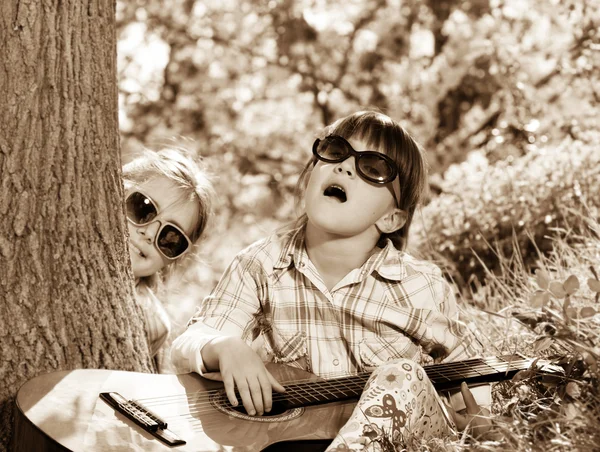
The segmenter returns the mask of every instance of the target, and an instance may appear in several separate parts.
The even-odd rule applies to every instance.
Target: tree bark
[[[141,314],[135,304],[126,237],[127,231],[123,208],[118,122],[115,16],[116,0],[3,0],[0,4],[0,210],[0,450],[6,450],[10,439],[14,396],[22,383],[41,373],[78,368],[102,368],[144,371],[152,371]]]

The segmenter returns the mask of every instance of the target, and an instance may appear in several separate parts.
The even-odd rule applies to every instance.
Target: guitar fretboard
[[[476,385],[494,381],[509,379],[520,370],[528,369],[532,361],[519,355],[503,355],[503,356],[480,358],[457,362],[428,365],[423,368],[438,391],[457,389],[463,381],[470,385]],[[327,380],[322,380],[286,385],[286,393],[283,405],[288,408],[313,405],[351,399],[358,399],[371,373],[366,372],[351,376]]]
[[[471,385],[504,380],[512,378],[518,371],[528,369],[533,360],[516,354],[492,357],[480,358],[463,361],[431,365],[423,367],[435,387],[438,391],[457,389],[463,381]]]

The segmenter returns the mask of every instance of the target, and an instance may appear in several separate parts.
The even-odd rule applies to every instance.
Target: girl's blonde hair
[[[427,186],[427,168],[423,150],[413,137],[396,122],[386,115],[377,111],[367,110],[353,113],[336,121],[324,129],[321,138],[330,135],[337,135],[347,139],[355,138],[364,142],[369,148],[383,153],[389,156],[396,162],[398,169],[398,177],[392,184],[400,184],[400,196],[397,207],[407,213],[407,219],[403,227],[392,233],[381,235],[378,245],[384,247],[387,238],[391,239],[395,247],[400,250],[405,250],[407,246],[410,227],[417,207],[421,201]],[[307,164],[300,176],[296,188],[296,199],[298,204],[303,197],[312,170],[317,161],[314,156]],[[295,224],[299,225],[307,220],[304,213]]]
[[[198,215],[189,238],[193,244],[197,244],[202,236],[213,213],[214,188],[206,170],[199,159],[186,149],[177,147],[169,147],[156,151],[144,149],[140,155],[130,162],[123,166],[122,174],[125,184],[142,184],[157,177],[164,177],[175,183],[180,189],[180,196],[179,201],[184,202],[192,201],[198,205]],[[143,279],[149,287],[155,287],[158,282],[155,275]]]

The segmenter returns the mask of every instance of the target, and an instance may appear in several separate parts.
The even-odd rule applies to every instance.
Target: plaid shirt
[[[201,348],[213,338],[224,335],[241,337],[255,349],[263,359],[296,366],[325,378],[337,377],[373,369],[387,360],[403,357],[424,364],[439,361],[466,359],[479,353],[477,341],[459,321],[456,301],[450,285],[443,279],[440,269],[433,264],[418,260],[396,249],[390,241],[359,268],[352,270],[329,292],[307,254],[304,244],[304,227],[271,236],[255,243],[238,254],[223,275],[213,292],[204,301],[190,322],[187,331],[173,342],[172,359],[178,372],[205,372],[200,353]]]

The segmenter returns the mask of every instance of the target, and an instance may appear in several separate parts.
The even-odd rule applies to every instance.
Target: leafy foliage
[[[428,150],[435,189],[448,165],[464,161],[472,150],[492,164],[509,156],[516,159],[541,146],[548,146],[595,124],[600,86],[598,64],[600,6],[586,1],[483,0],[471,1],[359,0],[336,2],[274,0],[269,2],[206,0],[177,0],[165,5],[157,0],[138,0],[134,2],[118,2],[119,33],[120,115],[123,155],[126,162],[141,146],[158,147],[174,137],[205,156],[217,174],[219,234],[205,245],[217,278],[236,251],[295,216],[292,190],[303,163],[308,159],[314,134],[332,120],[365,106],[378,107],[400,121]]]
[[[518,351],[535,356],[561,355],[568,377],[556,382],[540,382],[533,371],[499,387],[495,394],[496,437],[475,442],[434,439],[412,446],[416,450],[480,450],[589,449],[600,442],[600,406],[598,390],[598,277],[595,273],[600,256],[598,153],[595,149],[600,137],[597,124],[600,87],[600,4],[583,0],[425,0],[357,0],[331,1],[173,0],[167,5],[157,0],[118,1],[119,30],[120,118],[124,162],[144,146],[155,148],[176,140],[203,155],[214,173],[219,195],[216,224],[197,255],[201,258],[170,279],[167,308],[174,321],[174,336],[182,331],[196,304],[208,293],[235,253],[295,217],[293,189],[303,163],[308,159],[314,134],[334,119],[366,106],[377,107],[401,122],[427,149],[433,192],[414,228],[413,246],[417,254],[440,261],[459,287],[470,328],[477,330],[489,354]]]
[[[552,242],[551,251],[545,255],[539,255],[535,275],[527,271],[523,259],[501,260],[502,271],[497,275],[490,275],[483,286],[472,297],[481,310],[468,309],[468,315],[485,333],[487,351],[491,353],[519,351],[526,355],[550,359],[564,368],[564,376],[560,378],[543,376],[535,369],[519,373],[511,381],[496,385],[494,395],[495,430],[489,438],[479,444],[483,449],[496,450],[507,447],[513,450],[529,450],[534,443],[540,449],[556,447],[577,450],[593,450],[600,440],[600,371],[597,364],[600,359],[600,320],[598,300],[598,271],[596,267],[600,253],[600,226],[597,219],[581,217],[580,221],[591,226],[575,237],[557,237]],[[570,216],[582,214],[569,210]]]
[[[600,155],[595,147],[600,134],[591,131],[577,140],[567,138],[557,146],[536,149],[520,159],[507,158],[491,165],[479,155],[472,153],[467,162],[449,169],[441,186],[444,191],[423,209],[422,222],[416,226],[416,246],[427,258],[443,258],[453,278],[461,285],[484,281],[486,271],[499,271],[501,256],[510,260],[519,252],[527,268],[534,268],[538,250],[544,254],[551,250],[553,236],[576,238],[576,234],[589,226],[588,218],[598,218],[600,205]],[[588,216],[573,215],[572,211],[588,211]],[[547,291],[537,296],[547,296]]]
[[[202,153],[219,155],[222,145],[233,145],[240,156],[253,152],[244,142],[254,136],[260,149],[291,144],[278,141],[291,134],[294,143],[302,143],[302,136],[361,105],[375,105],[406,123],[408,129],[433,148],[457,131],[483,125],[475,117],[494,117],[488,126],[504,121],[512,130],[524,132],[528,113],[541,107],[532,99],[539,93],[533,88],[525,93],[529,79],[544,85],[563,70],[554,58],[546,59],[541,54],[529,68],[519,62],[531,53],[565,53],[570,61],[569,46],[580,32],[571,22],[589,18],[582,13],[562,6],[524,8],[516,2],[497,3],[477,2],[430,2],[428,8],[418,2],[354,2],[353,7],[284,1],[258,6],[248,2],[174,2],[170,9],[150,0],[120,3],[121,35],[122,124],[126,151],[133,138],[146,143],[164,135],[180,134],[200,139],[207,147]],[[443,144],[444,155],[450,149],[461,161],[466,137]],[[154,66],[141,77],[141,49],[153,53]],[[560,32],[560,38],[538,50],[546,32]],[[525,37],[528,45],[519,46],[518,38]],[[126,43],[136,39],[142,41],[129,48]],[[586,53],[582,46],[575,46],[578,53]],[[552,76],[539,68],[553,69]],[[549,18],[556,16],[556,29]]]

